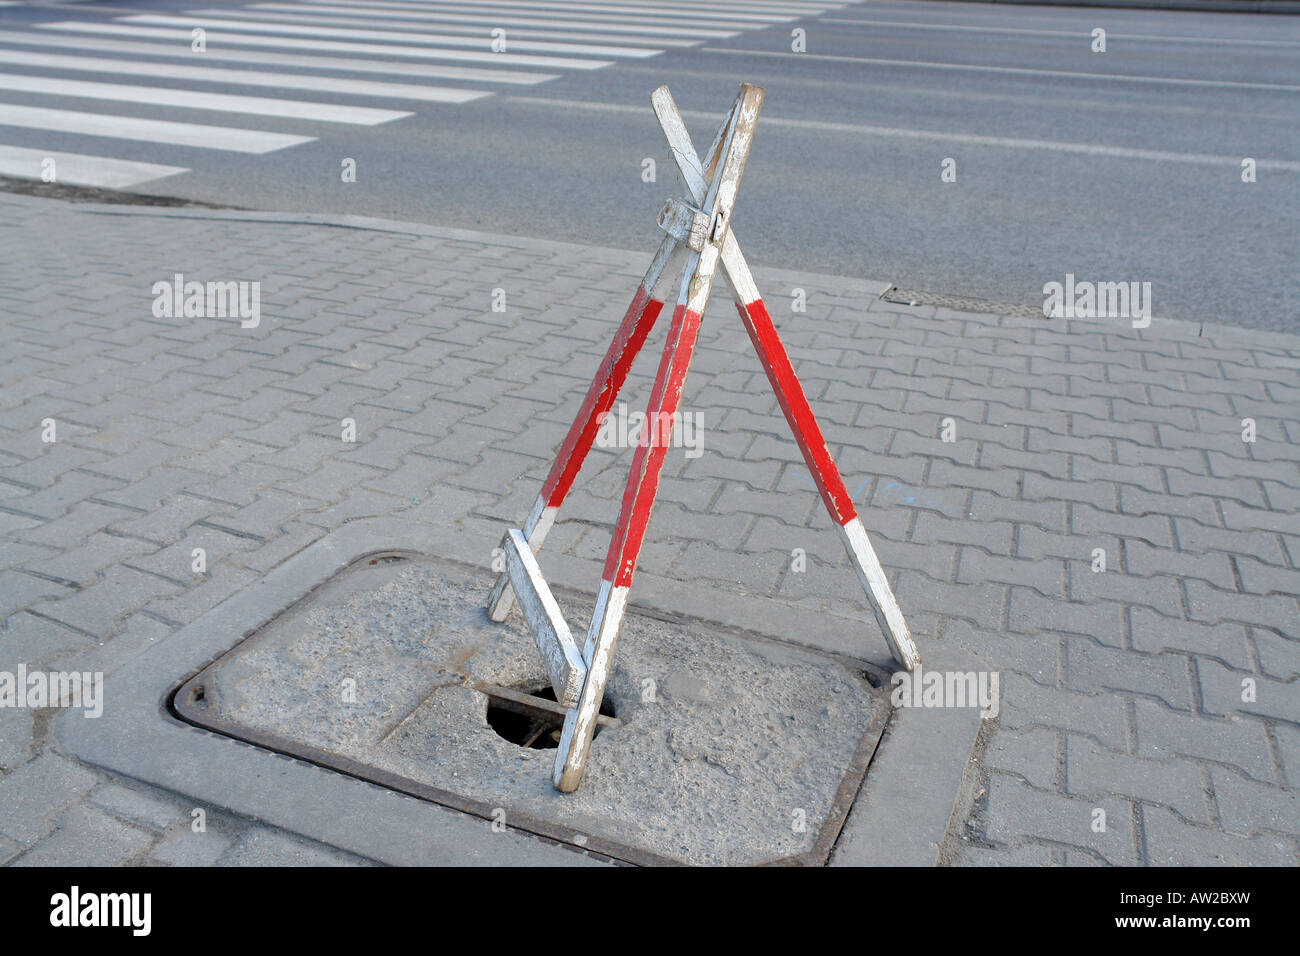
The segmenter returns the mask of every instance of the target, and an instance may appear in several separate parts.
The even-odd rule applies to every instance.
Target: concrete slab
[[[621,723],[597,734],[587,775],[576,794],[560,794],[550,782],[556,747],[544,724],[494,709],[493,687],[534,695],[549,686],[545,667],[521,618],[493,624],[484,610],[494,576],[429,556],[387,554],[363,558],[184,685],[176,699],[177,712],[201,726],[314,761],[444,805],[629,862],[739,865],[825,862],[889,716],[884,674],[866,671],[867,665],[701,622],[668,622],[635,612],[625,621],[606,702]],[[576,632],[591,610],[581,594],[556,593]],[[505,739],[491,724],[508,714],[530,747]]]

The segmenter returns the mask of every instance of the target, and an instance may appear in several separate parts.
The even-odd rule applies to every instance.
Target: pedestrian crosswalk
[[[853,0],[357,0],[279,0],[227,7],[198,7],[177,12],[125,12],[109,19],[8,19],[10,4],[0,2],[0,175],[121,190],[190,171],[190,167],[115,155],[114,142],[150,143],[174,158],[172,147],[263,155],[311,142],[331,126],[374,126],[399,121],[420,110],[454,109],[505,89],[544,83],[570,72],[599,70],[819,15]],[[49,134],[51,148],[3,143],[15,129]],[[60,149],[75,137],[78,150]]]

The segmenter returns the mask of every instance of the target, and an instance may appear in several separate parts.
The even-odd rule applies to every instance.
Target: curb
[[[625,273],[639,278],[644,272],[649,253],[637,251],[507,235],[356,215],[277,212],[83,203],[50,197],[34,197],[11,193],[0,193],[0,209],[7,202],[19,204],[59,203],[72,211],[91,215],[126,216],[344,228],[495,245],[548,255],[558,250],[589,254],[595,249],[625,257]],[[1217,323],[1155,316],[1152,324],[1191,336],[1209,338],[1217,345],[1232,343],[1266,344],[1289,350],[1296,349],[1300,335]],[[760,285],[786,285],[816,281],[847,295],[860,295],[874,302],[895,287],[892,282],[770,267],[751,267]],[[1111,319],[1074,319],[1071,325],[1112,327]],[[1017,0],[959,0],[959,2],[1021,2]],[[955,315],[978,315],[951,309],[944,310]]]

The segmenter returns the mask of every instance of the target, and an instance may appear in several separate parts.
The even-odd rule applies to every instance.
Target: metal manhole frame
[[[482,575],[478,565],[431,553],[404,549],[376,549],[354,557],[294,601],[245,633],[231,646],[176,685],[165,697],[166,711],[184,724],[462,813],[493,821],[495,810],[503,808],[510,827],[551,843],[615,863],[639,866],[686,866],[682,861],[613,840],[579,832],[555,822],[427,784],[352,758],[244,725],[208,712],[198,695],[215,670],[282,619],[305,607],[324,589],[365,564],[419,561],[442,564],[469,575]],[[671,624],[700,624],[733,637],[816,654],[840,664],[852,677],[871,688],[875,708],[833,795],[831,806],[810,850],[764,862],[760,866],[826,866],[864,783],[893,711],[888,695],[880,693],[890,674],[878,665],[849,656],[708,619],[670,613],[631,602],[628,613]],[[581,600],[588,596],[571,587],[555,586],[556,595]]]

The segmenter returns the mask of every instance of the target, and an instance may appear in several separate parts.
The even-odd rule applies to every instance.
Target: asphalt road
[[[733,222],[751,262],[892,281],[902,287],[1041,307],[1044,283],[1074,275],[1081,280],[1150,282],[1155,315],[1300,332],[1300,16],[911,2],[828,4],[705,0],[698,6],[617,0],[595,5],[537,2],[504,10],[483,1],[346,5],[333,8],[282,3],[268,8],[193,4],[110,2],[0,6],[0,146],[171,165],[187,171],[131,187],[138,191],[264,209],[354,213],[649,251],[657,240],[653,219],[665,196],[679,191],[647,98],[655,85],[668,82],[702,150],[742,80],[763,85],[768,94]],[[358,37],[357,30],[418,33],[448,26],[401,17],[451,11],[461,49],[485,51],[491,18],[530,17],[547,24],[545,44],[623,29],[622,43],[650,49],[639,24],[672,24],[692,10],[720,18],[757,14],[795,17],[645,56],[611,56],[603,69],[545,67],[546,81],[499,83],[389,75],[375,68],[439,62],[428,58],[327,48],[330,42],[425,43]],[[189,28],[233,21],[254,24],[208,45],[211,51],[270,57],[263,65],[207,58],[204,68],[279,72],[344,80],[422,83],[491,93],[460,104],[311,89],[275,89],[187,77]],[[207,124],[312,137],[308,142],[257,154],[80,133],[14,106]],[[333,122],[108,99],[51,80],[142,86],[409,111],[411,115],[368,126]],[[170,79],[61,65],[75,57],[179,66]],[[364,57],[367,72],[291,65],[284,55]],[[529,29],[509,27],[506,55],[482,68],[511,70],[506,57],[544,53],[523,48]],[[291,38],[282,46],[246,46],[258,31]],[[118,34],[51,23],[127,24]],[[357,182],[340,181],[344,157],[357,160]],[[80,42],[79,49],[43,47],[42,36]],[[806,53],[791,52],[793,28],[806,30]],[[1257,160],[1257,182],[1242,182],[1244,157]],[[646,157],[657,161],[657,182],[642,182]],[[1096,27],[1107,30],[1105,53],[1091,51]],[[940,181],[944,159],[955,160],[956,182]],[[175,21],[121,20],[152,13]]]

